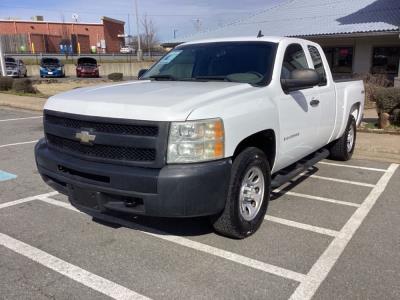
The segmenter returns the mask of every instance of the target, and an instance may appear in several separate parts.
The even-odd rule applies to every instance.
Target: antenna
[[[264,35],[263,35],[261,30],[259,30],[257,37],[258,38],[264,37]]]
[[[77,13],[73,13],[72,15],[72,19],[75,20],[76,24],[78,22],[79,16]]]

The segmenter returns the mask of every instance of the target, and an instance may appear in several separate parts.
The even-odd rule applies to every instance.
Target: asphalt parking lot
[[[265,221],[259,231],[248,239],[239,241],[222,237],[214,233],[205,219],[173,220],[140,217],[120,220],[109,218],[109,223],[95,221],[71,207],[65,196],[56,193],[43,183],[36,170],[33,153],[35,141],[42,137],[42,119],[40,114],[26,111],[0,108],[0,299],[170,299],[400,299],[400,169],[397,164],[359,160],[352,160],[346,163],[324,160],[307,173],[273,193]]]

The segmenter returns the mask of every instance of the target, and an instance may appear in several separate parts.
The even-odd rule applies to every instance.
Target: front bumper
[[[38,170],[45,182],[58,191],[69,196],[70,202],[79,209],[94,215],[99,213],[118,212],[133,214],[166,217],[190,217],[212,215],[221,212],[225,205],[230,177],[231,167],[231,160],[227,159],[204,163],[181,165],[167,165],[160,169],[126,166],[95,162],[84,160],[67,155],[49,148],[44,139],[38,142],[35,148],[35,154]]]
[[[43,77],[62,77],[63,75],[63,71],[61,70],[50,70],[52,71],[44,70],[40,70],[40,76]]]

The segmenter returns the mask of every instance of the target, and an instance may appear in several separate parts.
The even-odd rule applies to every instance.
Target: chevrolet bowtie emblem
[[[82,144],[90,144],[95,140],[96,136],[97,135],[93,135],[88,131],[80,131],[82,132],[77,132],[75,136],[78,140],[79,139]]]

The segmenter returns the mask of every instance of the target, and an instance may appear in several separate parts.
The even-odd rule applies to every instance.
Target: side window
[[[292,71],[296,69],[308,69],[309,67],[306,58],[305,53],[301,45],[297,44],[290,44],[286,49],[282,67],[281,75],[281,79],[289,79],[290,73]]]
[[[323,86],[327,84],[327,79],[325,70],[320,53],[316,47],[312,46],[308,46],[309,51],[313,62],[314,68],[320,76],[321,80],[320,86]]]

